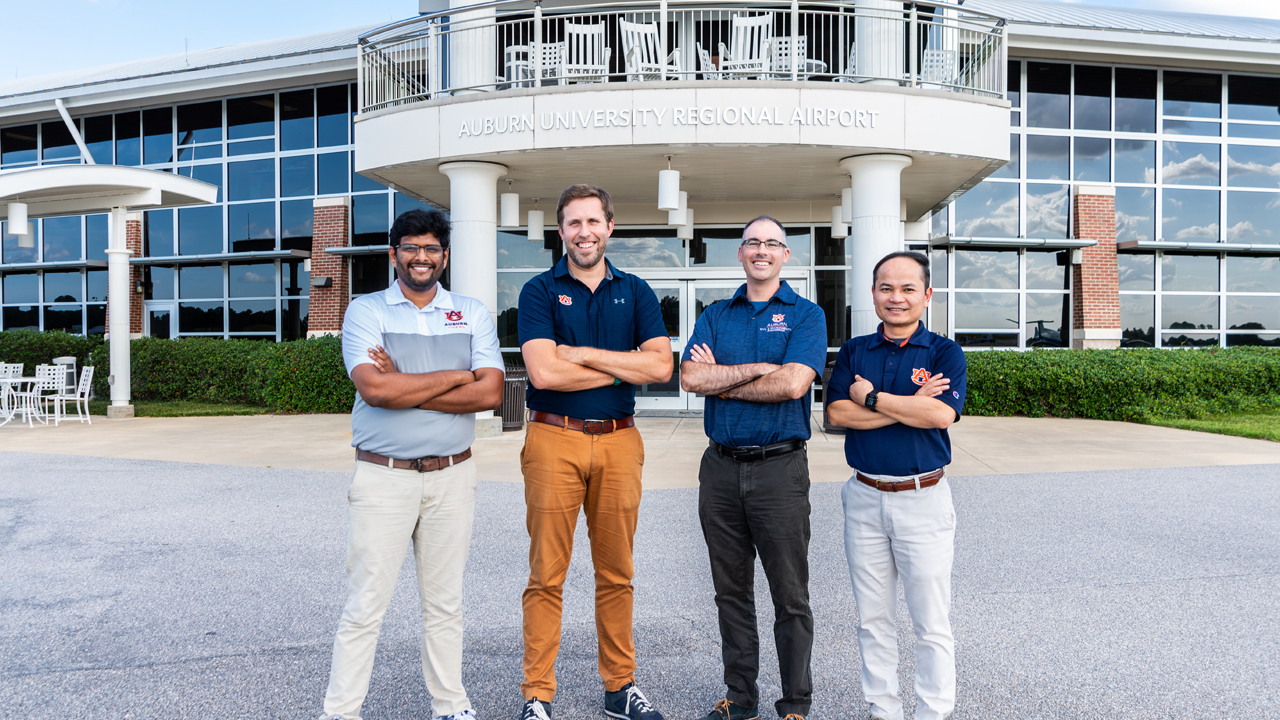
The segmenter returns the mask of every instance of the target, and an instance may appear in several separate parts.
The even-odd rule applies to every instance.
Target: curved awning
[[[26,204],[30,218],[105,212],[117,207],[136,209],[152,209],[216,203],[219,190],[217,186],[168,172],[142,168],[111,165],[56,165],[0,171],[0,219],[7,219],[8,203],[20,202]]]

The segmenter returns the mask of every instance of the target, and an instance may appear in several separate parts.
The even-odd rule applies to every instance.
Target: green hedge
[[[24,375],[31,376],[35,374],[35,365],[48,364],[56,357],[73,356],[77,358],[77,368],[90,363],[91,354],[103,345],[102,335],[85,336],[74,335],[59,331],[42,332],[33,330],[9,330],[0,332],[0,362],[11,363],[23,362],[24,366]]]

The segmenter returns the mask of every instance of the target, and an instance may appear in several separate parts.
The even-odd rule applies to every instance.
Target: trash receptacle
[[[506,366],[501,411],[503,431],[517,431],[522,429],[524,424],[527,377],[527,369],[522,366]]]
[[[76,358],[71,356],[53,358],[52,364],[62,366],[66,374],[60,394],[74,394],[77,388]]]
[[[823,415],[823,432],[830,434],[845,434],[846,428],[833,425],[830,421],[827,412],[827,392],[829,385],[829,381],[834,369],[835,361],[828,363],[822,375],[822,393]]]

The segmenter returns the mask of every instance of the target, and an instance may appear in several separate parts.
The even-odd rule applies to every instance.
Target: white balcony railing
[[[576,83],[663,81],[679,83],[750,79],[882,84],[931,88],[988,97],[1006,97],[1006,25],[1001,18],[943,3],[918,4],[901,0],[862,0],[846,3],[761,0],[743,5],[677,0],[592,3],[507,1],[466,6],[385,26],[360,37],[359,75],[360,110],[368,111],[454,95]]]

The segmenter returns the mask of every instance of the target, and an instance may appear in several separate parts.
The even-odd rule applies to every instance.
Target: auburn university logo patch
[[[445,316],[448,321],[460,321],[464,318],[462,312],[454,310],[446,311]]]
[[[776,314],[772,316],[772,322],[779,323],[784,321],[785,315],[783,314]]]
[[[913,369],[911,378],[914,383],[921,386],[927,383],[931,375],[930,372],[923,368]]]
[[[567,295],[558,295],[559,302],[563,305],[568,306],[572,305],[572,298]]]

